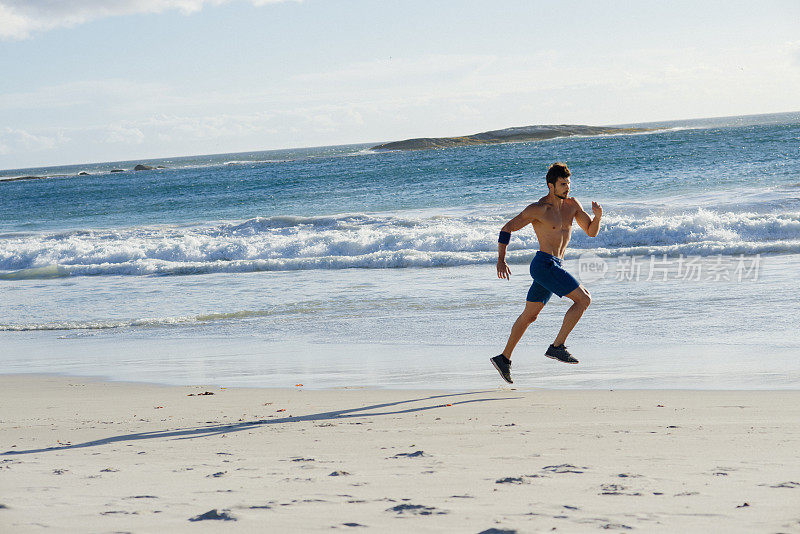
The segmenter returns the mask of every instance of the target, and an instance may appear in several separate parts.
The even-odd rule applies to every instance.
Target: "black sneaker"
[[[511,361],[502,354],[491,358],[490,359],[491,362],[498,371],[504,380],[509,383],[513,383],[510,373]]]
[[[571,355],[566,349],[566,346],[563,344],[557,347],[551,344],[547,350],[545,354],[548,357],[562,362],[572,364],[576,364],[580,362]]]

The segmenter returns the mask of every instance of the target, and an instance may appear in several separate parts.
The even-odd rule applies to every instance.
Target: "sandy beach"
[[[344,530],[388,532],[591,532],[599,530],[656,532],[800,532],[800,391],[567,391],[504,388],[458,392],[346,389],[331,390],[222,388],[205,386],[170,387],[35,375],[0,376],[0,531],[5,532],[214,532],[222,530],[286,532]]]
[[[222,0],[0,1],[0,399],[0,534],[301,533],[329,532],[497,534],[622,532],[668,534],[800,534],[800,104],[800,2],[544,2]]]

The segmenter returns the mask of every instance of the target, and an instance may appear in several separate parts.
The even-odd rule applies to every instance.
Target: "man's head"
[[[562,200],[567,198],[569,193],[571,173],[566,164],[558,162],[551,165],[548,170],[546,177],[549,191]]]

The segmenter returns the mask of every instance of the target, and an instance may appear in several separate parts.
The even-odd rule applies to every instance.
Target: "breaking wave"
[[[0,238],[0,279],[48,278],[81,275],[163,275],[317,269],[439,267],[496,262],[498,229],[509,219],[507,215],[358,214],[311,217],[281,216],[255,218],[237,223],[227,222],[195,227],[162,226],[104,230],[87,229],[49,233],[9,234]],[[604,215],[602,231],[596,238],[589,238],[575,225],[567,258],[589,251],[604,256],[644,254],[726,255],[800,252],[800,213],[718,212],[699,208],[691,212],[628,216]],[[512,264],[529,261],[532,250],[538,249],[533,229],[527,228],[514,234],[507,255]]]

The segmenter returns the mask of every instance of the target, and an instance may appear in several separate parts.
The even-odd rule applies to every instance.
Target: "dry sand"
[[[800,532],[800,391],[568,391],[507,389],[461,392],[382,390],[224,389],[216,387],[172,387],[93,381],[85,378],[0,376],[0,532],[289,532],[338,530],[388,532],[595,532],[599,530],[651,532]],[[216,519],[191,520],[215,509]]]

